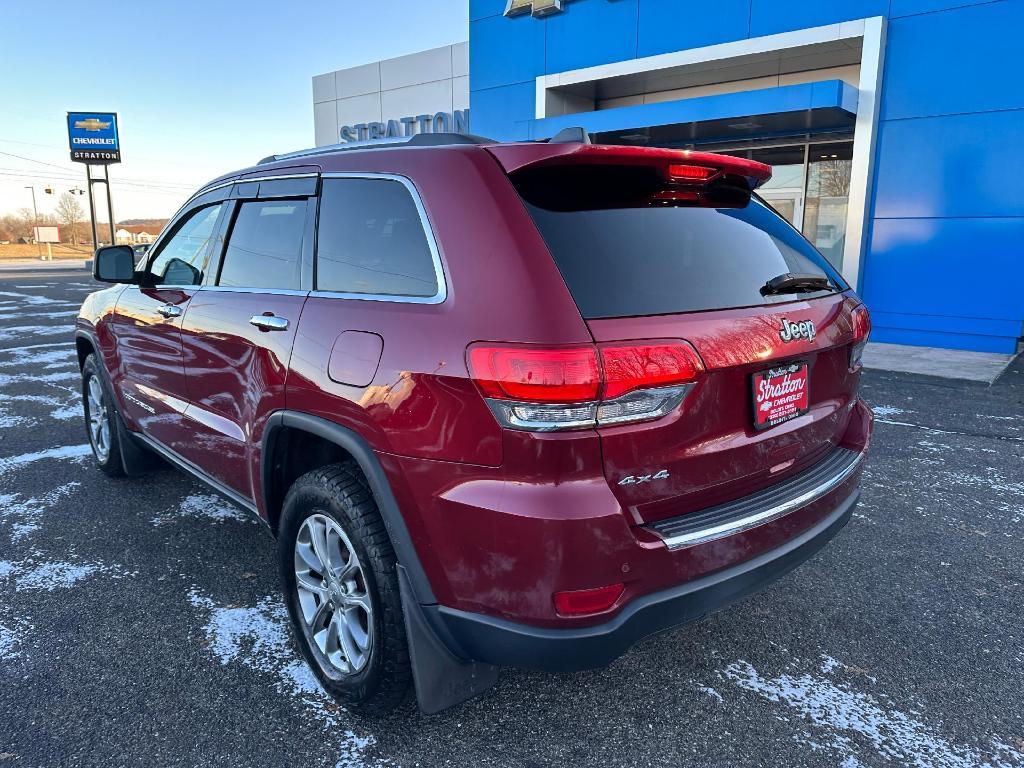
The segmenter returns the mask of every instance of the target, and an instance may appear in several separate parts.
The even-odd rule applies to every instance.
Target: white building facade
[[[469,132],[469,57],[468,42],[464,42],[319,75],[312,77],[315,140],[316,146],[390,136],[404,136],[427,132]]]

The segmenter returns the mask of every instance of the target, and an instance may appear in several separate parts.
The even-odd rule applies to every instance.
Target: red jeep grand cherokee
[[[857,395],[869,315],[847,283],[805,239],[751,191],[771,176],[768,166],[734,157],[654,148],[596,146],[577,128],[548,142],[500,144],[472,137],[437,134],[368,146],[334,146],[275,157],[207,184],[188,201],[138,265],[129,247],[105,247],[96,253],[95,278],[116,285],[88,296],[76,323],[86,422],[96,461],[108,475],[138,474],[158,455],[262,518],[276,535],[285,597],[302,652],[325,688],[343,702],[371,712],[392,708],[413,684],[423,711],[438,711],[488,688],[501,665],[567,671],[604,666],[646,636],[696,619],[770,583],[814,554],[850,520],[873,415]]]

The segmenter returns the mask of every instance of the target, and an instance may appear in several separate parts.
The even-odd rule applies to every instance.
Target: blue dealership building
[[[469,97],[473,133],[503,140],[544,139],[566,126],[583,126],[599,142],[702,149],[740,155],[772,164],[775,173],[762,194],[829,258],[858,289],[873,313],[875,341],[1007,353],[1018,350],[1024,325],[1024,0],[977,2],[966,0],[718,0],[712,3],[663,0],[470,0]]]

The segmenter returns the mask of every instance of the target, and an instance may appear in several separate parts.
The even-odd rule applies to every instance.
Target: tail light
[[[850,353],[850,368],[857,368],[861,363],[862,355],[868,341],[871,330],[871,321],[869,312],[864,305],[859,305],[852,311],[853,343]]]
[[[475,344],[469,348],[467,359],[469,370],[499,423],[508,428],[531,431],[553,431],[640,422],[662,417],[678,406],[705,368],[694,348],[686,341],[671,341],[542,348],[530,346]]]

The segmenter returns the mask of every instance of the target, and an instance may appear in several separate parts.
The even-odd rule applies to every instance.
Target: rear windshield
[[[734,194],[735,189],[713,202],[623,199],[619,193],[613,201],[594,194],[594,187],[577,197],[578,205],[563,197],[553,201],[552,185],[517,184],[528,210],[543,237],[584,319],[668,314],[772,304],[822,296],[847,288],[845,283],[820,253],[783,219],[756,196]],[[786,273],[827,276],[834,288],[810,293],[763,295],[761,289],[769,280]],[[566,184],[558,190],[576,197]]]

